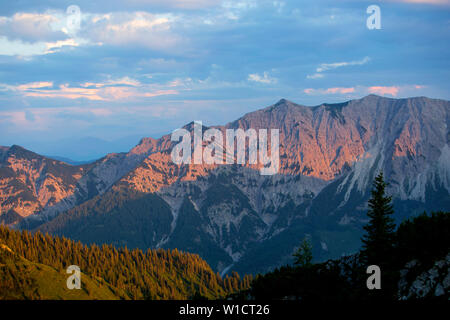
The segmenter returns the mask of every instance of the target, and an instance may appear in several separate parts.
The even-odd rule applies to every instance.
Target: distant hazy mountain
[[[42,155],[48,155],[52,158],[63,158],[65,163],[68,158],[77,164],[79,162],[89,162],[101,158],[107,154],[112,153],[125,152],[131,149],[142,136],[143,135],[132,135],[117,139],[102,139],[97,137],[81,136],[61,139],[35,140],[22,141],[18,142],[14,141],[14,143],[36,152]],[[163,134],[157,136],[159,137]]]
[[[86,161],[76,161],[65,157],[55,156],[49,156],[47,155],[44,157],[60,161],[71,165],[76,166],[87,164],[94,162],[96,160]]]
[[[306,234],[312,238],[315,258],[324,259],[355,251],[359,246],[361,226],[366,220],[366,205],[373,178],[382,169],[390,185],[388,191],[393,195],[397,221],[426,210],[450,210],[450,102],[426,98],[392,99],[371,95],[364,98],[343,103],[306,107],[284,100],[264,109],[250,113],[231,123],[216,128],[223,130],[229,128],[280,129],[280,172],[273,176],[260,176],[258,168],[235,165],[176,165],[171,161],[170,151],[173,146],[169,134],[159,139],[145,138],[128,153],[110,154],[92,164],[74,167],[56,162],[59,174],[49,170],[49,160],[14,147],[1,149],[0,187],[2,215],[5,221],[16,221],[31,214],[35,219],[26,219],[22,225],[41,223],[57,214],[56,218],[40,227],[44,231],[64,235],[87,242],[108,242],[127,246],[177,248],[200,254],[217,270],[223,272],[231,268],[246,272],[260,272],[291,261],[292,252]],[[54,181],[63,192],[48,191],[50,181]]]

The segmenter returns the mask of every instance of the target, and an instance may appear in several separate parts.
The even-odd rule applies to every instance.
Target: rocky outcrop
[[[405,265],[405,268],[400,271],[400,280],[398,284],[398,296],[400,300],[421,299],[429,299],[438,298],[446,300],[450,300],[450,253],[443,259],[435,262],[433,266],[428,270],[422,271],[421,262],[417,260],[412,260]]]

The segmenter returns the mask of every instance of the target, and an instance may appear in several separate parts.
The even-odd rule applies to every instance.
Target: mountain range
[[[398,99],[370,95],[364,98],[337,104],[323,104],[311,107],[299,105],[284,99],[269,107],[250,113],[226,125],[212,127],[222,131],[229,129],[280,129],[280,169],[276,175],[263,176],[254,165],[237,165],[175,164],[171,159],[171,151],[176,144],[168,134],[158,139],[144,138],[127,153],[111,153],[93,163],[74,165],[42,156],[18,146],[0,147],[0,222],[17,228],[33,229],[64,236],[87,243],[109,243],[119,246],[146,248],[173,248],[198,254],[208,262],[214,270],[224,274],[232,270],[244,273],[265,272],[283,264],[292,262],[292,254],[305,236],[311,238],[315,260],[326,260],[359,250],[362,227],[366,222],[367,202],[375,175],[382,170],[389,185],[388,193],[392,195],[397,222],[425,211],[450,210],[450,102],[422,97]],[[193,131],[193,122],[183,128]]]

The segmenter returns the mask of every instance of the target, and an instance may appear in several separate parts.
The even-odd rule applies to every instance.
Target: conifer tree
[[[312,257],[313,259],[312,250],[312,246],[309,240],[305,237],[299,247],[293,255],[295,259],[294,264],[301,267],[306,267],[311,265]]]
[[[393,218],[391,216],[394,212],[391,202],[392,198],[386,195],[385,191],[387,184],[384,180],[383,174],[381,171],[374,181],[371,193],[371,198],[368,202],[369,209],[368,214],[369,220],[368,224],[363,227],[366,232],[362,239],[363,246],[360,253],[362,261],[369,265],[374,264],[379,266],[384,265],[390,260],[394,239],[394,232],[395,226]]]

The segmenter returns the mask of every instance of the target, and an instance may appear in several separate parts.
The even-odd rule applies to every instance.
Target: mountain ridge
[[[371,95],[363,98],[336,104],[323,104],[312,107],[299,105],[285,99],[265,108],[245,114],[241,118],[221,126],[210,126],[222,131],[229,129],[280,129],[280,172],[274,176],[264,177],[252,165],[176,165],[171,161],[170,151],[174,144],[166,134],[159,139],[145,138],[127,153],[110,154],[94,163],[76,182],[73,193],[62,207],[50,207],[29,216],[47,220],[67,210],[63,215],[69,217],[79,205],[106,193],[129,189],[145,194],[157,194],[170,208],[172,219],[165,222],[166,233],[157,235],[153,242],[140,242],[141,246],[189,247],[191,251],[200,250],[207,261],[213,247],[217,253],[208,261],[215,269],[221,271],[231,264],[248,265],[248,261],[255,260],[254,253],[270,244],[284,247],[280,261],[289,261],[291,248],[295,247],[294,235],[313,234],[317,258],[322,259],[354,250],[359,244],[358,233],[364,218],[365,204],[374,174],[382,169],[390,180],[389,190],[400,208],[398,218],[408,217],[421,210],[444,209],[450,205],[450,136],[448,128],[450,121],[450,102],[437,99],[419,98],[393,99]],[[62,216],[42,226],[44,230],[61,234],[67,232],[76,238],[82,236],[60,226]],[[189,224],[199,224],[195,232],[209,247],[196,246]],[[105,241],[93,235],[84,235],[81,239],[88,242]],[[255,271],[255,267],[242,267],[244,271]],[[336,245],[335,241],[344,241],[345,245]],[[192,130],[192,122],[184,127]],[[232,199],[227,198],[227,193],[235,195]],[[180,220],[187,224],[181,229]]]

